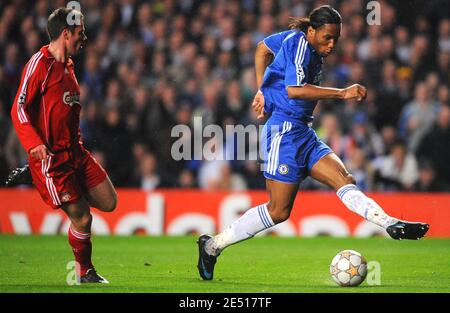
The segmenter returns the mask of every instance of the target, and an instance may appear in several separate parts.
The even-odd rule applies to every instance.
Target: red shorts
[[[73,203],[82,197],[89,190],[104,181],[107,176],[106,172],[97,162],[87,150],[82,147],[75,150],[58,152],[53,156],[41,161],[30,158],[30,166],[33,182],[44,201],[54,209],[60,208],[62,204]]]

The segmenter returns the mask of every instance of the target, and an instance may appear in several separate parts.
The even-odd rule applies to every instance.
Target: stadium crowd
[[[175,161],[171,155],[171,145],[177,138],[170,137],[174,125],[183,124],[193,128],[193,117],[202,117],[203,125],[259,125],[263,123],[251,109],[251,103],[257,88],[254,75],[254,53],[257,43],[270,34],[286,29],[289,16],[306,16],[311,9],[319,5],[330,4],[340,11],[343,19],[342,31],[337,50],[324,61],[322,86],[342,87],[358,82],[368,87],[368,97],[364,102],[321,101],[316,110],[314,126],[319,135],[347,165],[362,190],[399,191],[450,191],[450,32],[449,3],[445,1],[381,1],[381,25],[367,25],[367,1],[235,0],[200,1],[196,0],[113,1],[88,0],[80,1],[85,20],[88,42],[84,52],[74,58],[81,91],[82,114],[81,131],[84,144],[107,170],[115,186],[145,188],[200,188],[214,190],[265,189],[264,178],[256,161],[217,161],[195,160]],[[16,0],[0,2],[0,181],[4,180],[10,170],[27,162],[26,158],[11,123],[9,114],[25,62],[48,40],[45,28],[48,15],[57,7],[66,5],[66,1],[37,1]],[[324,188],[310,179],[301,184],[304,189]]]

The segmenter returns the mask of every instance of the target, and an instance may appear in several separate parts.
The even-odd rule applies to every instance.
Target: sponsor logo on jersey
[[[63,101],[64,103],[69,105],[72,106],[75,104],[81,104],[79,103],[80,99],[80,94],[76,92],[70,91],[66,91],[63,95]]]

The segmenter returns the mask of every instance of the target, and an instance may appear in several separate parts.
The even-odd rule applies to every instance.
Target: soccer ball
[[[343,250],[336,255],[333,259],[330,265],[330,272],[333,279],[338,285],[343,286],[357,286],[363,282],[366,277],[367,273],[367,263],[364,257],[358,252],[351,250]]]

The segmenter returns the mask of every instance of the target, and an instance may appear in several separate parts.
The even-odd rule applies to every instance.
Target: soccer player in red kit
[[[86,40],[82,13],[74,9],[58,8],[48,18],[47,31],[51,42],[34,54],[25,66],[11,112],[12,121],[22,144],[29,155],[29,167],[33,181],[43,200],[54,209],[62,209],[72,222],[68,232],[68,239],[73,251],[79,270],[78,274],[81,283],[109,283],[97,273],[91,261],[92,245],[90,241],[92,217],[90,213],[90,206],[109,213],[115,209],[117,201],[116,192],[105,171],[83,146],[80,136],[79,122],[81,106],[80,101],[80,89],[74,71],[74,65],[71,57],[81,50]]]

